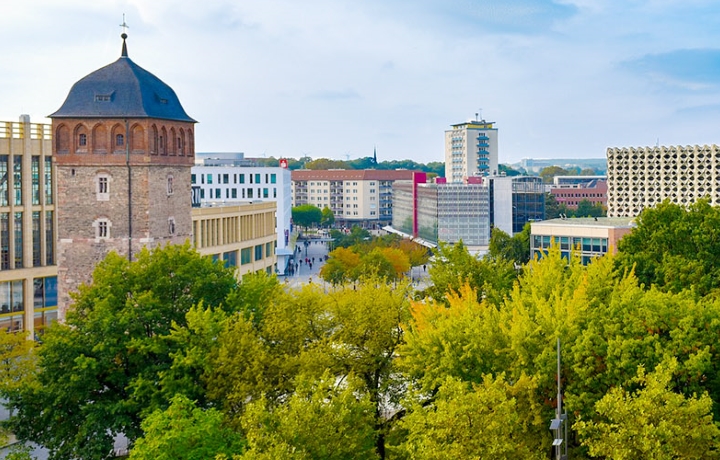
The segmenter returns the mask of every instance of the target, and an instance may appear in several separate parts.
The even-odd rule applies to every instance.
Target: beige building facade
[[[11,331],[27,330],[34,334],[39,332],[57,318],[56,214],[55,209],[55,175],[52,160],[52,137],[50,124],[31,123],[28,115],[21,115],[19,122],[0,122],[0,328]]]
[[[331,209],[338,225],[384,226],[392,223],[392,186],[396,180],[411,180],[414,171],[408,170],[295,170],[291,172],[292,206],[298,206],[308,204]]]
[[[708,198],[713,205],[720,205],[720,148],[716,145],[668,146],[629,148],[608,148],[607,153],[607,179],[608,193],[607,204],[609,217],[636,217],[645,207],[653,207],[668,199],[672,202],[681,205],[688,205],[702,198]]]
[[[236,267],[238,278],[250,273],[264,271],[269,274],[275,273],[277,266],[276,250],[277,238],[275,227],[276,211],[277,207],[275,202],[237,203],[228,205],[193,208],[192,213],[193,234],[192,239],[193,244],[200,254],[211,256],[216,260],[222,260],[227,267]]]

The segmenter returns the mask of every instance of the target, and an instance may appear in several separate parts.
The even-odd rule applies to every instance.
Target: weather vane
[[[121,25],[119,26],[123,28],[123,34],[126,34],[126,29],[130,28],[129,27],[126,23],[125,19],[125,15],[123,12],[123,21]]]

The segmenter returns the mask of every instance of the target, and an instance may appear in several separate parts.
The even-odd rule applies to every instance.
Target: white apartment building
[[[476,120],[459,124],[451,125],[452,129],[445,131],[445,173],[448,183],[463,183],[466,177],[481,176],[496,176],[498,172],[498,130],[494,126],[494,122],[487,122],[483,120]]]
[[[646,207],[653,207],[668,199],[672,202],[681,205],[687,205],[707,196],[713,205],[720,205],[720,185],[717,176],[720,166],[720,149],[717,145],[707,146],[664,146],[629,148],[608,148],[607,155],[608,217],[635,217]]]
[[[322,209],[326,207],[332,210],[337,225],[359,225],[372,228],[379,228],[392,222],[392,185],[397,180],[411,180],[413,171],[409,170],[296,170],[292,171],[292,206],[311,204]]]
[[[246,162],[242,160],[226,159],[205,159],[203,165],[194,165],[191,170],[191,182],[199,196],[200,206],[212,206],[236,204],[240,202],[250,202],[273,201],[277,203],[276,226],[277,242],[276,253],[279,273],[284,273],[293,251],[289,248],[290,240],[292,202],[291,187],[291,174],[289,170],[281,167],[261,167],[245,166]]]

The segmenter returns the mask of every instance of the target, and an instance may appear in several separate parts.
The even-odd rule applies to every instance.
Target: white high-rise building
[[[480,176],[498,176],[498,130],[494,126],[494,122],[488,122],[484,120],[475,120],[459,124],[451,125],[452,129],[445,131],[445,175],[449,183],[464,183],[467,177]]]

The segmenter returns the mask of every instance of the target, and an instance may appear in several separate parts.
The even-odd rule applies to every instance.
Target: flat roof
[[[635,227],[635,217],[599,217],[595,218],[591,217],[586,217],[578,218],[575,217],[571,218],[559,218],[532,222],[533,226],[537,225],[542,226],[577,226],[600,227],[627,228]]]

